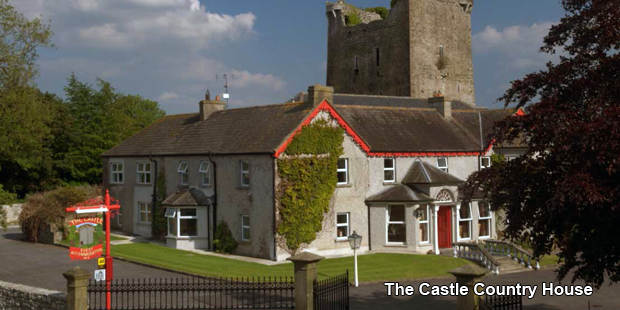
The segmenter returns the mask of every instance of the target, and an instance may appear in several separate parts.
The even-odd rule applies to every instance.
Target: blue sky
[[[67,78],[72,71],[83,81],[93,83],[98,76],[125,93],[136,94],[158,101],[169,114],[195,112],[207,88],[214,94],[223,92],[223,82],[215,79],[217,74],[234,74],[234,79],[230,81],[231,107],[239,107],[283,102],[314,83],[325,84],[326,34],[325,1],[319,0],[116,0],[9,0],[18,9],[29,17],[40,16],[51,22],[56,50],[41,50],[39,88],[62,95]],[[476,0],[473,12],[472,27],[477,105],[496,108],[501,106],[493,103],[509,86],[510,81],[542,68],[546,62],[557,57],[538,53],[543,38],[552,24],[558,22],[564,13],[558,0]],[[348,0],[359,7],[389,6],[389,0]]]

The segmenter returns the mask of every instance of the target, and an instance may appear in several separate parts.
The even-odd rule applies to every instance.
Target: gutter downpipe
[[[478,114],[479,118],[480,139],[480,145],[481,149],[480,154],[478,157],[478,171],[482,170],[481,169],[481,158],[483,154],[484,150],[483,134],[482,125],[482,119],[480,111]]]
[[[157,190],[158,170],[158,164],[156,160],[152,158],[152,153],[149,157],[149,161],[154,164],[154,177],[152,181],[153,183],[152,203],[152,207],[153,215],[156,214],[157,202]],[[151,223],[151,233],[153,237],[153,227]]]
[[[216,250],[213,248],[211,248],[212,244],[210,240],[212,239],[214,240],[217,227],[217,175],[216,162],[212,160],[212,153],[210,153],[209,156],[209,161],[211,162],[213,171],[213,200],[212,204],[213,212],[213,225],[211,229],[212,230],[212,234],[211,238],[209,238],[208,237],[209,242],[209,246],[212,250]],[[209,217],[209,212],[208,215]]]

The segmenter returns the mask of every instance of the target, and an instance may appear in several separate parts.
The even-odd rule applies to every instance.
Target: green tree
[[[52,33],[47,25],[43,24],[39,18],[29,20],[9,5],[7,0],[0,0],[0,69],[0,183],[11,192],[16,192],[22,195],[33,187],[33,182],[27,182],[51,171],[51,154],[45,147],[51,139],[49,125],[54,116],[54,106],[46,105],[40,92],[35,88],[34,80],[38,74],[38,68],[35,61],[38,57],[37,49],[41,47],[53,47],[51,40]]]

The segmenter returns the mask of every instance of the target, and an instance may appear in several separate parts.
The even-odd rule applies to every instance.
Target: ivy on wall
[[[277,194],[279,202],[279,218],[277,230],[289,252],[293,254],[304,245],[309,244],[316,239],[317,235],[322,229],[323,215],[329,211],[331,199],[337,184],[337,167],[338,159],[343,153],[342,145],[345,131],[340,127],[335,127],[325,120],[319,120],[305,127],[291,142],[286,151],[287,156],[278,161],[278,174],[280,181]]]
[[[165,216],[165,209],[162,203],[166,198],[166,183],[165,168],[158,172],[158,176],[155,184],[156,188],[156,204],[153,215],[151,228],[152,232],[152,239],[164,241],[167,233],[167,222]]]

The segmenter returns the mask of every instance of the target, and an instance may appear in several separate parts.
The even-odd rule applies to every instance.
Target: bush
[[[234,238],[226,222],[220,221],[216,230],[215,237],[214,242],[213,240],[214,250],[218,253],[223,253],[232,254],[236,251],[238,244]]]
[[[64,227],[65,222],[68,217],[73,215],[65,211],[65,208],[92,198],[99,196],[101,192],[99,187],[95,186],[80,186],[78,187],[64,187],[56,189],[52,191],[32,194],[27,196],[26,203],[22,206],[22,210],[19,217],[19,222],[23,233],[27,240],[36,242],[40,231],[48,224],[54,224],[60,227]]]
[[[387,8],[383,7],[370,7],[365,9],[366,12],[370,12],[375,13],[381,16],[382,19],[384,19],[388,16],[389,12],[389,11]]]
[[[362,22],[361,19],[357,13],[353,12],[351,13],[346,15],[345,18],[345,24],[349,26],[354,26],[359,24]]]

